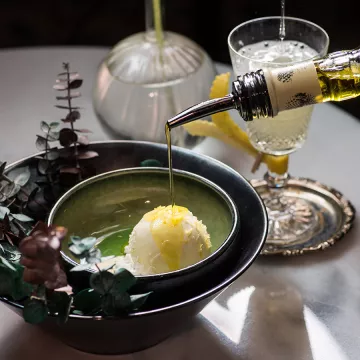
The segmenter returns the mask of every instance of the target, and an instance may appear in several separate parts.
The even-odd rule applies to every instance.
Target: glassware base
[[[263,200],[268,213],[269,223],[269,229],[267,239],[262,254],[268,255],[273,254],[296,255],[311,251],[325,249],[332,245],[346,234],[352,227],[355,211],[351,203],[338,191],[329,187],[309,179],[301,178],[289,178],[286,185],[281,188],[270,188],[266,180],[252,180],[251,182]]]

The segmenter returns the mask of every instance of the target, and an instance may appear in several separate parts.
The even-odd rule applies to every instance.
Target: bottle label
[[[264,73],[273,110],[274,117],[279,112],[286,110],[289,110],[322,102],[322,94],[315,67],[312,61],[309,61],[281,68],[264,69]]]

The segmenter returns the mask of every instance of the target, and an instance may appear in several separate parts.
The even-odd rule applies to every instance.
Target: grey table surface
[[[360,239],[359,216],[357,216],[354,228],[343,240],[328,250],[299,257],[259,257],[247,272],[205,308],[199,317],[182,332],[154,347],[138,353],[110,358],[142,360],[159,359],[183,360],[187,359],[300,360],[344,360],[360,358]],[[61,112],[54,107],[54,94],[51,87],[63,61],[69,61],[74,69],[78,70],[85,80],[80,105],[84,107],[82,125],[93,130],[92,140],[103,140],[107,138],[96,119],[91,102],[91,91],[98,65],[108,49],[86,47],[62,48],[56,47],[7,50],[0,51],[0,159],[10,162],[35,152],[34,139],[40,120],[57,121]],[[291,156],[290,171],[292,175],[312,178],[334,187],[351,200],[355,208],[360,208],[359,172],[360,134],[360,122],[331,104],[317,105],[311,123],[309,136],[304,148]],[[26,323],[0,303],[0,360],[41,359],[63,360],[104,359],[110,357],[85,354],[68,347],[36,328]],[[254,175],[249,172],[254,159],[214,139],[207,139],[194,150],[209,155],[232,166],[247,178],[261,177],[265,170],[264,166]],[[230,67],[218,65],[218,72],[230,71]]]

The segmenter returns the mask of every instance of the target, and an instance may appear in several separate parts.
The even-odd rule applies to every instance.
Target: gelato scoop
[[[145,214],[130,234],[129,245],[125,248],[126,258],[130,260],[137,275],[147,275],[164,273],[181,269],[196,263],[210,255],[211,251],[211,245],[210,238],[205,225],[194,216],[187,208],[178,206],[160,206]]]

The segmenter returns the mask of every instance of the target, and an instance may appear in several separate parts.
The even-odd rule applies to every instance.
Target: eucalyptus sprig
[[[62,103],[54,106],[60,109],[67,110],[67,115],[61,119],[62,122],[70,125],[70,128],[62,128],[59,133],[59,143],[68,150],[65,154],[67,161],[60,169],[60,173],[74,175],[78,181],[84,177],[84,169],[81,165],[81,160],[91,159],[98,156],[97,152],[88,150],[89,140],[85,134],[91,132],[90,130],[75,128],[75,122],[80,119],[81,115],[79,111],[81,107],[73,105],[73,100],[80,97],[81,93],[77,91],[82,85],[83,81],[77,72],[71,72],[69,63],[63,63],[64,72],[60,73],[53,88],[58,91],[66,94],[57,96],[56,99]]]
[[[141,307],[146,301],[150,293],[135,295],[131,295],[127,292],[138,282],[136,278],[132,273],[125,269],[121,268],[113,272],[108,271],[115,266],[111,266],[105,269],[100,269],[97,264],[101,261],[101,251],[95,247],[97,239],[92,237],[82,239],[79,237],[71,237],[69,249],[74,256],[87,262],[73,268],[72,271],[81,271],[89,268],[89,264],[95,264],[98,271],[94,273],[90,276],[90,288],[85,289],[76,294],[74,298],[74,305],[77,314],[93,315],[100,313],[113,316],[125,314]]]

